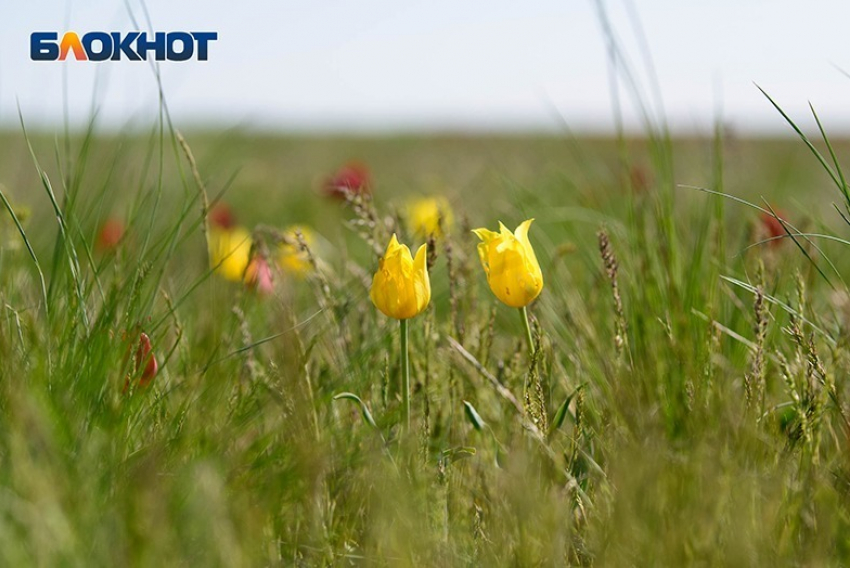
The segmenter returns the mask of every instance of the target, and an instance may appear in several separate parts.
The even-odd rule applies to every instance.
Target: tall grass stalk
[[[403,416],[403,421],[406,432],[410,433],[411,423],[410,382],[409,343],[409,319],[400,319],[400,362],[402,378]]]

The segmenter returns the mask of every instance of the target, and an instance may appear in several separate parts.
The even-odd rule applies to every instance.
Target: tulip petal
[[[427,266],[427,246],[424,244],[418,248],[414,261],[414,278],[417,314],[423,311],[430,301],[431,295],[431,289]]]
[[[421,273],[427,276],[427,245],[423,243],[418,249],[414,259],[413,258],[414,271],[417,275]]]
[[[384,257],[379,261],[379,268],[375,273],[370,291],[370,298],[377,308],[386,315],[398,319],[409,319],[422,312],[430,300],[430,284],[427,272],[427,246],[420,247],[414,260],[407,245],[398,244],[397,237],[393,235]]]
[[[487,243],[499,237],[499,233],[494,232],[489,230],[485,228],[479,228],[472,231],[479,239],[485,243]]]
[[[520,224],[516,231],[516,236],[524,248],[529,265],[529,270],[534,273],[537,278],[542,282],[542,274],[533,248],[528,237],[528,230],[535,219],[532,218]]]
[[[499,223],[499,234],[482,228],[473,232],[483,241],[478,246],[478,253],[490,287],[495,296],[504,303],[512,307],[525,307],[538,296],[543,286],[542,274],[533,249],[528,238],[528,231],[533,219],[524,222],[512,233],[503,223]]]
[[[390,241],[385,252],[385,256],[389,256],[395,252],[399,248],[399,244],[395,233],[393,233]]]
[[[485,275],[486,273],[489,278],[489,247],[488,243],[482,242],[477,245],[477,249],[479,256],[480,260],[485,271]]]
[[[515,232],[515,237],[519,240],[524,244],[529,243],[528,236],[528,232],[530,227],[534,220],[534,218],[525,221],[520,224],[517,228]],[[530,247],[530,243],[528,246]]]

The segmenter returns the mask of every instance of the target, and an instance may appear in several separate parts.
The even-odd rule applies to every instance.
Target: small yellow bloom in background
[[[406,216],[409,227],[416,235],[425,238],[430,236],[441,237],[452,228],[454,220],[449,203],[443,196],[427,197],[411,200],[408,204],[406,210]]]
[[[236,227],[229,229],[224,229],[216,227],[210,227],[208,234],[208,242],[211,268],[214,268],[216,273],[231,281],[241,281],[250,260],[251,243],[251,237],[248,231],[240,227]]]
[[[500,229],[499,233],[483,228],[472,231],[483,241],[478,246],[478,253],[486,274],[489,286],[499,300],[511,307],[522,308],[531,303],[540,293],[543,287],[543,279],[541,270],[528,237],[528,231],[533,219],[522,222],[513,234],[500,222]]]
[[[426,261],[427,251],[426,245],[420,246],[414,258],[406,245],[400,245],[394,233],[384,255],[380,261],[378,270],[374,276],[370,292],[370,297],[375,306],[387,316],[401,320],[412,318],[424,311],[430,301],[431,290]]]
[[[301,233],[306,244],[311,250],[315,249],[316,240],[315,233],[308,227],[301,225],[293,225],[284,229],[283,234],[289,242],[283,242],[279,245],[277,257],[278,265],[286,272],[299,276],[305,276],[312,268],[307,252],[302,250],[298,242],[296,231]]]

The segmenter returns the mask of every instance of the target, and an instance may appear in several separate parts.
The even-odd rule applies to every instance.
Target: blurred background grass
[[[386,206],[388,214],[403,208],[406,200],[419,195],[446,194],[461,217],[466,216],[477,226],[501,215],[512,223],[522,215],[535,216],[541,224],[571,223],[561,229],[573,232],[580,230],[593,241],[599,219],[622,219],[627,205],[618,143],[612,138],[575,138],[552,136],[411,136],[387,138],[363,137],[276,137],[236,132],[200,132],[188,136],[205,179],[236,211],[240,221],[247,225],[308,223],[330,238],[348,234],[339,222],[344,216],[338,204],[321,199],[321,186],[341,166],[352,161],[365,163],[371,171],[376,202]],[[826,175],[802,143],[792,138],[729,138],[724,141],[724,167],[728,192],[763,206],[762,197],[789,215],[821,222],[828,218],[836,196]],[[90,140],[85,172],[89,195],[97,195],[98,209],[85,212],[92,233],[107,216],[125,214],[141,184],[154,180],[156,172],[144,169],[151,159],[153,135],[103,136]],[[38,195],[40,183],[22,134],[15,132],[1,133],[3,182],[9,195],[23,203],[31,201],[34,206],[46,200]],[[714,140],[680,137],[675,140],[674,185],[711,186],[715,167]],[[657,178],[648,142],[641,138],[626,140],[630,162],[651,187],[662,183]],[[31,142],[47,173],[55,178],[60,173],[54,153],[65,143],[36,135]],[[711,198],[687,188],[676,187],[675,200],[682,212],[707,206]],[[728,228],[740,237],[757,216],[746,208],[728,207]],[[171,159],[163,167],[163,176],[174,187],[176,166]],[[41,226],[50,214],[47,208],[33,207]],[[50,231],[38,231],[33,238],[52,242]],[[841,155],[850,142],[832,141]],[[81,138],[70,142],[74,148],[80,147]],[[181,199],[166,193],[165,199]]]

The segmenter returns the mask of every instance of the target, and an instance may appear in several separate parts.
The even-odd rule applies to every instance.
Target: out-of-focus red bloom
[[[363,164],[356,162],[349,162],[343,166],[331,177],[326,180],[323,189],[325,195],[339,199],[344,199],[347,193],[360,194],[369,194],[371,182],[369,169]]]
[[[267,295],[272,293],[274,289],[272,270],[267,259],[260,255],[255,255],[249,263],[245,271],[244,282],[247,287],[263,295]]]
[[[131,377],[138,377],[140,387],[145,387],[149,385],[158,373],[158,364],[152,348],[151,340],[146,333],[140,331],[139,340],[136,346],[133,361],[133,366],[125,380],[124,393],[128,390],[130,383]],[[128,347],[128,356],[132,349],[132,345]]]
[[[208,214],[208,218],[211,225],[223,229],[231,229],[236,226],[236,218],[231,208],[227,203],[219,201],[211,208]]]
[[[768,244],[773,248],[781,245],[784,237],[787,233],[780,220],[787,222],[787,218],[783,211],[773,208],[774,211],[779,218],[778,219],[768,211],[761,212],[759,216],[760,234],[760,240],[764,240],[771,239]]]
[[[135,357],[135,364],[137,372],[141,369],[140,384],[146,387],[154,378],[158,371],[158,364],[155,356],[153,352],[150,339],[146,333],[142,332],[136,352]]]
[[[101,227],[97,237],[96,244],[97,249],[104,252],[114,250],[122,239],[125,231],[124,224],[119,220],[114,218],[110,218],[105,221]]]

